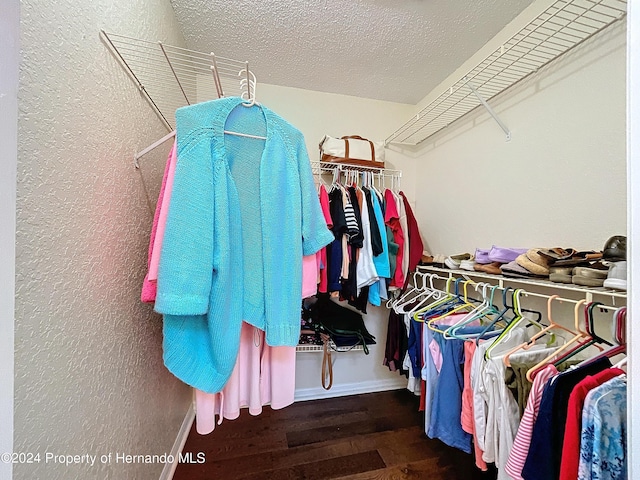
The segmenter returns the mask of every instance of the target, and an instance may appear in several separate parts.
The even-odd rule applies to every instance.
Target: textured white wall
[[[18,90],[19,46],[19,0],[10,0],[3,3],[0,23],[0,99],[0,144],[4,147],[0,165],[0,251],[0,327],[0,453],[13,451],[14,356],[15,259],[16,207],[17,130],[18,108],[17,96]],[[12,464],[0,462],[0,478],[8,479],[12,477]]]
[[[257,94],[258,100],[297,127],[304,134],[310,159],[319,160],[318,143],[326,133],[336,137],[346,135],[359,135],[372,140],[382,140],[400,123],[413,113],[414,106],[409,105],[272,85],[258,84]],[[361,352],[339,353],[334,355],[334,387],[326,393],[321,386],[321,353],[297,353],[296,392],[297,398],[304,399],[328,396],[350,394],[405,385],[406,380],[382,366],[388,318],[388,309],[369,306],[365,320],[367,327],[379,342],[371,348],[370,355],[366,356]],[[386,165],[391,168],[403,170],[402,187],[409,199],[413,199],[414,159],[396,151],[386,150]]]
[[[570,246],[582,249],[601,249],[609,236],[626,233],[625,104],[625,26],[623,22],[587,42],[494,101],[491,105],[512,132],[512,141],[506,142],[502,130],[484,110],[471,114],[425,142],[419,153],[416,176],[420,178],[416,186],[417,217],[432,252],[450,254],[496,245],[524,246]]]
[[[161,355],[161,319],[139,300],[154,205],[168,147],[140,160],[145,169],[141,174],[132,167],[132,155],[167,133],[126,74],[99,39],[99,29],[179,45],[183,42],[168,0],[124,0],[91,2],[24,0],[21,6],[21,63],[17,205],[15,363],[15,451],[66,454],[161,454],[170,451],[190,402],[190,391],[164,370]],[[14,479],[157,479],[164,465],[118,464],[64,466],[43,463],[15,466]]]

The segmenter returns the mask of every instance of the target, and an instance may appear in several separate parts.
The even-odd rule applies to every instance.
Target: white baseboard
[[[392,390],[406,388],[407,384],[407,379],[403,377],[395,379],[374,380],[367,382],[362,382],[338,385],[333,386],[330,390],[326,390],[320,386],[320,387],[301,389],[296,390],[295,395],[295,401],[303,401],[352,395]]]
[[[163,469],[159,480],[172,480],[174,474],[178,464],[178,458],[183,449],[195,418],[195,408],[194,410],[193,402],[186,414],[171,451],[171,455],[175,459],[173,463],[166,463]]]

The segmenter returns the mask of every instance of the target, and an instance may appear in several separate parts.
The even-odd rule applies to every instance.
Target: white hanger
[[[255,100],[256,85],[257,83],[255,75],[248,69],[248,61],[245,69],[239,71],[238,76],[241,77],[240,86],[242,92],[240,96],[245,101],[241,103],[244,107],[253,107],[254,105],[261,106]],[[224,130],[225,135],[226,134],[248,138],[263,140],[267,140],[266,136],[260,136]],[[246,75],[245,78],[241,76]]]

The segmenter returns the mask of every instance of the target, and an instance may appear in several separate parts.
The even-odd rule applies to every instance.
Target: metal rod
[[[134,164],[135,168],[140,168],[138,160],[143,156],[165,142],[171,138],[175,137],[176,131],[174,130],[151,145],[138,153],[134,155]]]
[[[211,66],[214,78],[214,82],[216,87],[218,98],[222,98],[224,95],[219,75],[215,54],[212,52],[211,54],[212,66]]]
[[[474,86],[470,82],[466,82],[467,85],[482,104],[487,110],[494,119],[505,133],[507,141],[511,140],[511,135],[509,130],[500,119],[496,113],[495,113],[491,107],[485,100],[478,92]]]
[[[121,62],[125,69],[136,83],[138,87],[157,114],[159,115],[161,119],[165,124],[168,129],[172,129],[171,125],[164,115],[160,109],[151,97],[146,90],[143,85],[135,74],[126,61],[119,52],[105,31],[101,30],[100,32],[107,41],[110,46],[112,51],[117,57]]]
[[[173,68],[173,65],[171,65],[171,60],[169,60],[169,57],[162,44],[162,42],[158,42],[158,44],[162,50],[163,55],[164,53],[164,58],[166,58],[170,68],[173,75],[178,83],[180,90],[184,96],[184,98],[187,103],[187,105],[191,105],[189,98],[182,87],[182,83],[180,83],[180,80],[176,74],[176,72]]]

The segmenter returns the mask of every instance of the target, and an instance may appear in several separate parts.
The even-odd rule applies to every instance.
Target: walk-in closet
[[[119,0],[108,2],[6,0],[0,9],[0,138],[5,149],[0,173],[0,480],[63,479],[336,478],[531,479],[640,479],[640,415],[632,406],[640,400],[638,329],[634,317],[640,303],[633,287],[640,277],[640,208],[640,0],[325,1]]]

